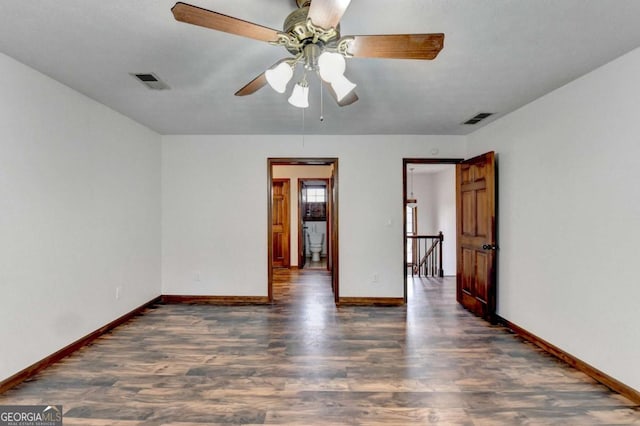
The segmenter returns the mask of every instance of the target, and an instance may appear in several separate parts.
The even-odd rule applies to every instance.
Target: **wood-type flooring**
[[[640,424],[640,408],[504,329],[474,317],[455,303],[455,279],[409,279],[409,305],[398,307],[334,307],[328,273],[319,270],[285,271],[276,271],[274,290],[276,304],[259,306],[157,305],[30,380],[0,396],[0,404],[63,404],[65,425],[100,426],[126,426],[151,425],[191,426],[236,424],[337,425],[551,425]]]

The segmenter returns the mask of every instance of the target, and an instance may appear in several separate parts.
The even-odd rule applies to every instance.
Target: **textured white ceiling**
[[[310,108],[305,111],[304,132],[308,134],[466,134],[485,124],[466,126],[459,124],[479,112],[497,112],[495,117],[508,113],[640,45],[640,0],[357,0],[353,0],[341,23],[342,35],[445,32],[444,49],[434,61],[367,59],[348,59],[346,76],[356,83],[359,102],[340,109],[325,95],[324,122],[319,122],[319,87],[312,79]],[[302,111],[287,104],[287,95],[277,94],[267,86],[249,97],[236,97],[232,94],[277,60],[288,55],[284,48],[174,21],[171,11],[173,0],[1,0],[0,5],[0,51],[163,134],[295,134],[303,132]],[[192,4],[280,30],[285,16],[295,8],[295,0],[193,0]],[[152,71],[170,85],[171,91],[150,91],[128,74]]]

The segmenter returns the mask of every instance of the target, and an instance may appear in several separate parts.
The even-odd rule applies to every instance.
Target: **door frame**
[[[268,225],[267,240],[268,253],[267,257],[268,277],[268,298],[270,303],[274,303],[273,294],[273,268],[271,260],[272,256],[272,194],[273,172],[273,166],[280,165],[299,165],[303,166],[322,165],[333,165],[332,193],[327,192],[330,199],[332,196],[335,201],[326,205],[330,206],[331,224],[331,235],[326,239],[331,248],[330,254],[331,260],[332,287],[334,295],[334,300],[337,306],[339,298],[339,242],[338,233],[339,229],[338,198],[338,158],[332,157],[309,158],[301,157],[294,158],[267,158],[267,199]]]
[[[403,184],[402,203],[402,222],[403,220],[402,233],[403,261],[403,266],[402,270],[403,272],[404,294],[404,303],[407,304],[408,292],[408,280],[406,271],[407,257],[405,239],[407,230],[406,213],[407,185],[407,166],[410,164],[448,164],[455,165],[464,161],[464,158],[403,158],[402,169]]]
[[[329,237],[331,229],[330,223],[332,219],[331,210],[331,205],[329,201],[330,197],[331,185],[330,178],[305,178],[297,178],[298,186],[297,202],[298,206],[298,265],[301,270],[300,265],[303,262],[302,257],[306,255],[301,252],[301,248],[304,244],[304,234],[299,230],[303,229],[303,213],[301,208],[302,204],[302,188],[301,183],[309,181],[323,181],[326,185],[326,220],[325,220],[327,227],[325,234],[327,246],[327,258],[331,258],[331,244],[329,244]],[[329,261],[327,261],[327,269],[330,270],[331,265]]]

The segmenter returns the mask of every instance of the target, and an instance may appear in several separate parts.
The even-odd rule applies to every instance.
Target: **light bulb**
[[[340,75],[331,82],[331,86],[336,94],[336,98],[338,102],[340,101],[354,89],[356,85],[347,79],[344,75]]]
[[[346,62],[344,56],[340,54],[332,52],[328,52],[324,51],[318,58],[318,64],[320,77],[325,81],[331,83],[344,74],[346,67]]]
[[[297,83],[294,87],[292,94],[289,98],[288,101],[290,104],[299,108],[307,108],[309,105],[308,101],[308,97],[309,89],[307,84],[301,83]]]
[[[288,83],[293,76],[293,70],[291,66],[286,62],[282,62],[274,67],[266,71],[265,74],[266,79],[269,84],[276,92],[280,93],[284,93],[286,89]]]

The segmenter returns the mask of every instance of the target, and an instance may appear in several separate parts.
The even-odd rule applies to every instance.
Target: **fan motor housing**
[[[303,6],[289,14],[285,20],[283,27],[283,31],[296,39],[303,45],[313,43],[314,39],[324,45],[336,40],[340,38],[339,25],[333,30],[326,33],[319,34],[314,30],[312,26],[308,25],[308,14],[309,10],[308,1],[301,0],[297,0],[298,4],[303,3]],[[286,46],[287,50],[293,54],[298,54],[301,50],[290,46]]]

